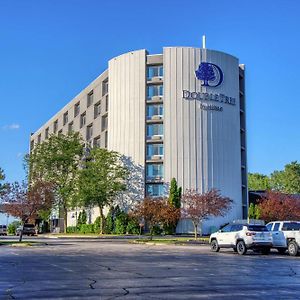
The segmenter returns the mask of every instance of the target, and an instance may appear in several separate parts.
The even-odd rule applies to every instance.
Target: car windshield
[[[258,225],[248,225],[248,229],[249,231],[262,232],[268,231],[267,227],[266,226]]]
[[[296,230],[300,230],[300,223],[298,222],[292,222],[288,223],[284,223],[282,229],[283,231]]]

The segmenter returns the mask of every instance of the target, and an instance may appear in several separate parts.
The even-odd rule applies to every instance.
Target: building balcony
[[[159,104],[163,103],[163,96],[152,96],[151,98],[147,98],[147,104]]]
[[[146,139],[147,142],[155,142],[153,143],[158,142],[162,142],[163,140],[163,135],[154,135],[150,136],[147,136]]]
[[[162,83],[163,81],[163,77],[161,76],[153,76],[155,77],[147,78],[147,84],[153,84]]]
[[[147,116],[147,123],[163,123],[163,116],[161,115],[155,115],[151,116]]]

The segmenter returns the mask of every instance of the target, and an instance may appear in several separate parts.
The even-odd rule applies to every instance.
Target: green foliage
[[[80,233],[86,234],[87,233],[94,233],[94,224],[82,224],[80,227]]]
[[[256,204],[251,203],[248,210],[248,215],[249,219],[259,219],[260,217],[260,210],[259,205],[254,205]]]
[[[115,223],[115,233],[118,234],[125,234],[126,232],[127,227],[128,223],[128,216],[125,212],[121,212],[116,216]]]
[[[100,232],[101,218],[102,217],[98,216],[95,221],[94,224],[94,231],[95,233],[99,233]]]
[[[67,227],[67,209],[73,205],[72,200],[76,198],[75,196],[78,189],[78,168],[82,158],[83,148],[79,134],[80,133],[70,133],[66,135],[61,134],[55,135],[56,134],[50,135],[49,139],[35,146],[30,155],[26,158],[29,168],[29,180],[33,181],[37,179],[41,179],[54,184],[57,195],[56,199],[57,201],[56,205],[58,206],[63,213],[65,228]]]
[[[87,214],[85,210],[83,209],[84,210],[80,212],[78,216],[77,222],[77,226],[80,227],[82,225],[87,223]]]
[[[273,189],[280,192],[291,194],[299,194],[300,192],[300,164],[296,161],[294,161],[289,164],[285,165],[284,170],[280,171],[274,171],[271,175],[271,184]]]
[[[66,232],[69,233],[77,233],[78,231],[78,227],[74,226],[68,226]]]
[[[158,225],[154,225],[150,233],[152,235],[161,235],[163,231],[163,229]]]
[[[256,173],[249,173],[248,176],[248,186],[249,190],[266,190],[270,189],[271,185],[270,184],[270,180],[268,176],[262,174]]]
[[[105,233],[110,234],[114,232],[114,209],[112,206],[109,211],[105,220]]]
[[[10,185],[3,183],[5,184],[1,183],[4,179],[5,181],[5,175],[3,169],[0,168],[0,196],[5,194],[5,193],[7,190],[9,186]]]
[[[181,204],[181,197],[182,191],[181,187],[179,187],[177,186],[177,182],[175,178],[172,178],[170,187],[169,196],[169,203],[173,206],[177,208],[180,208]]]
[[[139,224],[137,220],[133,218],[130,218],[128,221],[128,223],[126,229],[126,233],[130,234],[134,234],[136,235],[140,233],[140,229]]]
[[[114,198],[119,192],[124,191],[126,187],[125,180],[128,175],[127,169],[121,165],[120,159],[120,155],[116,152],[105,149],[97,148],[93,148],[88,157],[83,163],[83,167],[80,171],[79,190],[79,197],[82,202],[82,206],[98,206],[100,210],[102,224],[100,231],[102,234],[104,227],[104,223],[103,210],[104,206],[111,204]]]
[[[9,223],[7,230],[9,235],[10,234],[15,235],[17,227],[19,227],[21,224],[21,222],[17,221],[13,221],[10,225]]]

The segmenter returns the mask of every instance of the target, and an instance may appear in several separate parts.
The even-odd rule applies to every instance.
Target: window
[[[107,148],[108,144],[108,134],[106,130],[105,135],[105,148]]]
[[[68,122],[68,112],[65,112],[63,116],[63,125],[66,125]]]
[[[163,134],[163,124],[149,124],[151,125],[147,125],[147,137],[152,137],[154,135],[158,135],[162,136]]]
[[[73,122],[70,122],[68,125],[68,130],[69,134],[71,132],[73,132]]]
[[[266,226],[269,232],[270,231],[271,231],[273,223],[271,223],[267,225]]]
[[[163,96],[163,85],[150,85],[148,86],[147,87],[147,99],[150,100],[151,100],[152,97],[157,96]]]
[[[87,96],[87,107],[91,106],[93,102],[93,91],[91,91]]]
[[[49,135],[49,128],[50,127],[46,128],[45,133],[45,139],[48,139]]]
[[[108,78],[102,82],[102,96],[103,96],[108,93]]]
[[[100,137],[99,135],[98,137],[94,138],[93,142],[93,146],[96,147],[100,147],[101,146],[101,142]]]
[[[75,104],[74,109],[74,116],[75,118],[78,114],[79,116],[80,110],[80,102],[79,102]]]
[[[97,118],[101,113],[101,103],[100,101],[94,105],[94,118]]]
[[[56,120],[53,125],[53,132],[56,133],[58,129],[58,120]]]
[[[105,112],[108,112],[108,104],[109,106],[108,101],[109,100],[108,95],[106,95],[105,100]]]
[[[163,184],[147,184],[146,187],[146,193],[148,196],[155,197],[159,197],[164,195],[164,188]]]
[[[147,164],[146,169],[146,179],[149,180],[162,180],[164,175],[164,168],[162,164]]]
[[[106,130],[107,129],[108,121],[108,117],[107,116],[103,116],[102,118],[101,125],[102,131]]]
[[[152,159],[153,156],[156,155],[162,156],[164,153],[164,149],[163,144],[149,144],[148,146],[147,144],[146,155],[146,159]]]
[[[234,232],[235,232],[239,231],[243,229],[243,225],[239,224],[235,224],[231,226],[231,230],[229,231]]]
[[[159,66],[149,66],[147,69],[147,80],[151,80],[154,77],[162,77],[163,75],[163,66],[161,65]]]
[[[280,223],[275,223],[274,227],[272,231],[278,231],[279,229]]]
[[[40,144],[41,142],[41,134],[38,135],[37,143]]]
[[[163,114],[163,105],[161,104],[157,104],[159,105],[148,105],[147,108],[147,119],[152,119],[153,116],[161,116],[162,118]]]
[[[299,231],[300,229],[300,222],[291,222],[287,223],[283,223],[282,231],[295,231],[293,230]]]
[[[231,225],[229,224],[227,225],[222,228],[221,227],[221,232],[230,232],[231,230]]]
[[[86,139],[88,140],[92,137],[93,133],[93,124],[89,124],[91,125],[87,126],[86,133]]]
[[[80,128],[82,128],[86,123],[86,113],[82,113],[84,114],[81,114],[80,119]]]
[[[264,232],[268,231],[267,227],[263,225],[248,225],[247,227],[249,231],[260,232]],[[279,223],[275,223],[278,224],[279,226]]]

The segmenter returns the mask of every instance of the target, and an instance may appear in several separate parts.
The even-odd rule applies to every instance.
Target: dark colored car
[[[0,225],[0,235],[8,236],[7,235],[7,226],[5,225]]]
[[[17,228],[16,231],[16,235],[20,235],[21,231],[22,229],[23,231],[23,235],[32,235],[32,236],[36,235],[36,231],[35,226],[34,224],[24,224],[24,225]]]

